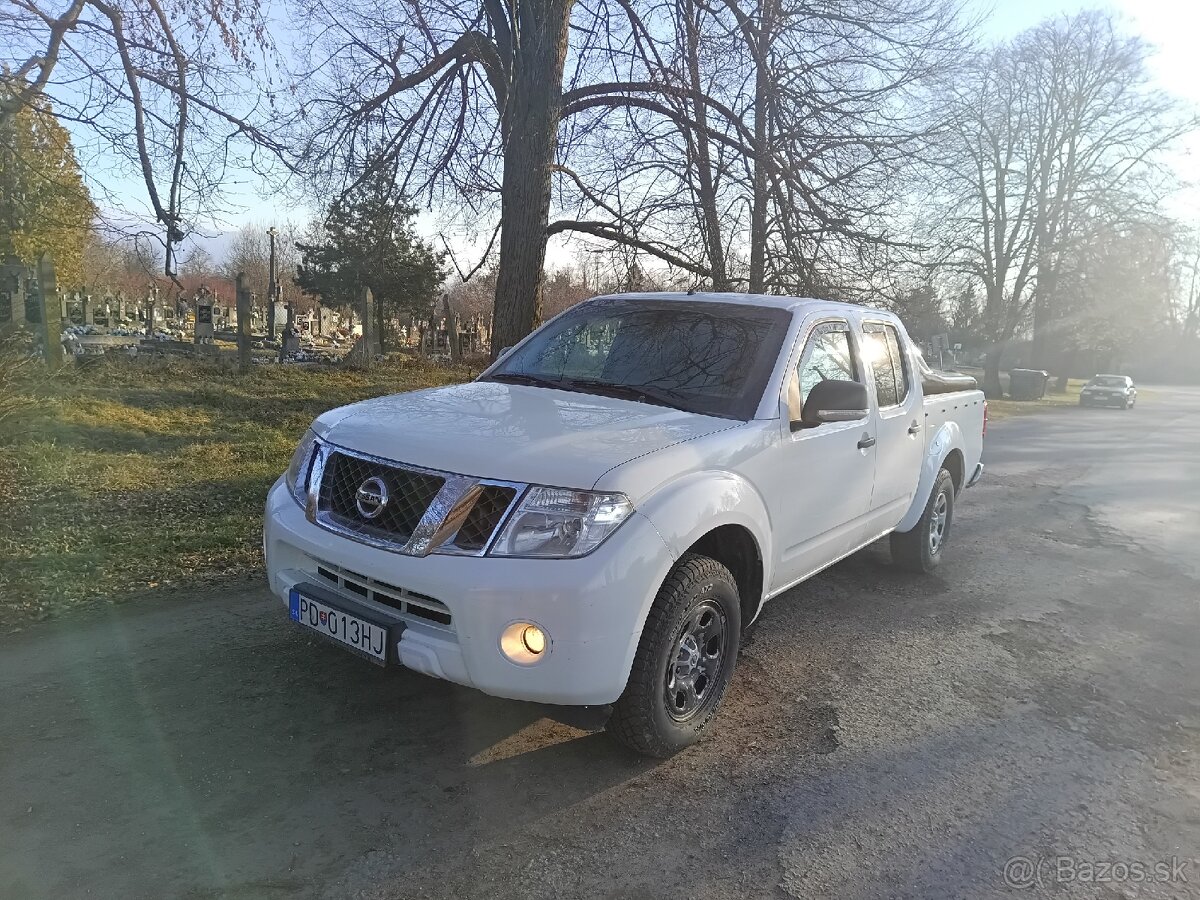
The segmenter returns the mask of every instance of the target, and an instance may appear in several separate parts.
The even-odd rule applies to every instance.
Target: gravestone
[[[239,368],[242,373],[249,373],[251,366],[251,333],[252,315],[251,310],[252,300],[251,293],[245,285],[245,278],[244,273],[238,272],[236,279],[236,286],[235,299],[237,306],[237,336]]]
[[[38,293],[40,329],[45,361],[50,368],[57,369],[63,364],[63,346],[61,340],[62,317],[49,314],[51,309],[59,306],[55,269],[52,256],[49,252],[42,254],[38,262]]]
[[[211,340],[214,336],[213,307],[210,300],[204,299],[197,299],[194,333],[194,342],[198,344],[206,340]]]
[[[371,288],[363,288],[362,328],[363,334],[363,345],[367,355],[370,360],[381,354],[381,337],[377,320],[376,307]]]
[[[22,288],[22,274],[24,267],[15,263],[0,266],[0,329],[6,330],[21,328],[26,324],[26,309],[25,292]]]

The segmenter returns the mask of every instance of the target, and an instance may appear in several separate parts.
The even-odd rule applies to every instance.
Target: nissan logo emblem
[[[361,516],[366,519],[373,519],[377,517],[384,511],[389,499],[387,484],[380,477],[371,477],[364,481],[357,490],[355,496],[356,507]]]

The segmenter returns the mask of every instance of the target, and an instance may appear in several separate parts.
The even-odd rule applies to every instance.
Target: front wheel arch
[[[691,545],[686,552],[711,558],[727,568],[733,576],[737,585],[741,607],[741,628],[746,628],[757,615],[762,602],[764,581],[764,569],[762,553],[756,540],[750,530],[742,525],[726,524],[712,529]]]
[[[740,645],[741,629],[741,605],[732,573],[721,564],[707,557],[688,552],[677,561],[657,594],[645,623],[625,690],[614,705],[605,729],[620,743],[644,755],[665,758],[694,743],[711,722],[732,677]],[[718,604],[723,613],[723,639],[720,663],[699,706],[683,720],[670,714],[667,702],[672,690],[672,669],[677,665],[688,666],[687,654],[677,655],[676,648],[695,610],[702,604]]]

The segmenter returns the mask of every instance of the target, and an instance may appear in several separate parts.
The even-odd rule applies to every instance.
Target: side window
[[[911,388],[909,368],[902,352],[898,334],[894,326],[872,323],[864,324],[865,352],[874,378],[878,407],[885,408],[902,404],[907,398]]]
[[[797,371],[799,393],[798,402],[801,409],[813,386],[825,380],[839,380],[860,381],[857,364],[851,343],[848,324],[840,322],[820,324],[810,337],[801,358]]]
[[[901,345],[897,330],[893,326],[887,325],[885,329],[890,357],[893,365],[898,399],[897,403],[904,403],[907,399],[910,388],[910,375],[907,361],[901,349]]]

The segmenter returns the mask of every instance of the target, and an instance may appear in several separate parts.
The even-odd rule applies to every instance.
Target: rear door
[[[808,330],[798,362],[787,380],[787,416],[782,416],[781,466],[777,478],[779,488],[770,499],[777,527],[777,553],[773,589],[788,585],[833,562],[853,549],[869,512],[876,452],[869,432],[870,416],[859,421],[822,424],[814,427],[795,427],[811,386],[825,379],[865,381],[864,369],[850,321],[839,317],[820,319]]]
[[[863,351],[871,374],[870,387],[875,397],[876,419],[874,430],[877,440],[874,488],[870,504],[870,527],[875,533],[892,528],[906,513],[917,487],[924,451],[924,414],[920,391],[915,388],[914,367],[908,352],[906,340],[894,323],[869,320],[862,325]]]

